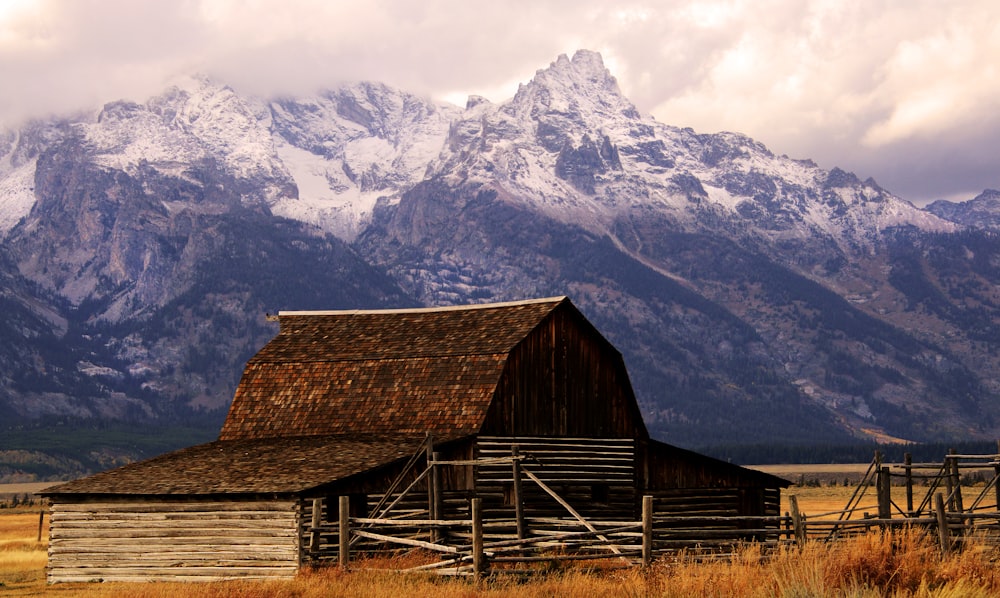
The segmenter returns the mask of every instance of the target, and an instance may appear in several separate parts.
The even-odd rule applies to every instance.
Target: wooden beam
[[[890,469],[886,466],[881,466],[878,471],[877,484],[878,517],[881,519],[887,519],[891,518],[891,486]]]
[[[547,493],[551,496],[583,525],[593,532],[599,531],[594,527],[570,505],[536,476],[526,469],[522,468],[522,472],[538,485]],[[620,550],[610,544],[606,547],[616,554],[620,554]],[[609,542],[607,538],[601,535],[596,536],[604,542]]]
[[[338,556],[340,568],[345,570],[349,567],[350,551],[350,496],[339,496],[339,512],[338,527],[339,551]]]
[[[321,533],[320,529],[322,521],[322,498],[314,498],[312,502],[312,513],[311,522],[310,543],[309,548],[311,552],[315,552],[319,550],[321,542]]]
[[[519,446],[515,444],[511,447],[512,463],[513,489],[513,495],[517,533],[518,540],[526,538],[526,529],[524,515],[523,495],[521,475],[521,467],[519,451]]]
[[[354,536],[391,543],[396,543],[411,546],[429,549],[435,551],[449,553],[453,554],[458,552],[455,547],[423,541],[375,533],[365,530],[354,530],[352,533]]]
[[[993,482],[995,490],[996,504],[996,508],[999,513],[1000,511],[1000,464],[994,465],[994,478]],[[1000,455],[1000,439],[997,442],[997,447],[998,455]]]
[[[642,498],[642,563],[644,567],[648,567],[652,562],[653,520],[653,497],[645,494]]]
[[[405,477],[416,465],[421,455],[424,454],[424,446],[420,446],[414,453],[404,467],[393,481],[380,500],[370,513],[373,517],[378,516],[380,510]]]
[[[444,505],[441,467],[434,464],[440,457],[440,452],[434,452],[432,456],[431,471],[429,484],[432,488],[432,508],[429,514],[431,520],[443,520]],[[437,543],[441,541],[443,537],[443,533],[440,527],[433,527],[430,531],[431,541]]]
[[[940,492],[935,495],[935,505],[940,543],[941,545],[942,557],[947,557],[950,551],[950,540],[949,531],[943,496]]]
[[[472,528],[472,544],[473,572],[475,580],[478,582],[485,571],[485,557],[483,549],[482,503],[482,498],[474,498],[471,500]]]
[[[426,459],[427,469],[430,473],[427,485],[428,513],[430,519],[437,519],[435,512],[436,499],[435,496],[435,486],[433,482],[434,475],[437,470],[434,466],[433,438],[428,432],[426,444]]]
[[[908,517],[913,515],[913,499],[912,454],[908,452],[904,454],[904,463],[905,477],[907,513]]]
[[[797,545],[801,547],[805,543],[806,533],[803,517],[799,509],[796,495],[789,495],[789,503],[791,512],[793,531]]]

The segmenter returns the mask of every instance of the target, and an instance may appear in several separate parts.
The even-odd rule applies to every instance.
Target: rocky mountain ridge
[[[996,353],[1000,276],[1000,246],[993,217],[1000,213],[989,192],[966,204],[933,204],[925,211],[850,173],[776,155],[758,142],[737,133],[700,134],[643,117],[621,92],[597,53],[583,51],[556,59],[503,103],[472,97],[464,108],[434,102],[376,83],[360,83],[297,98],[251,98],[204,78],[193,78],[143,103],[115,101],[96,114],[36,123],[0,135],[0,267],[8,316],[3,329],[5,371],[22,373],[0,379],[0,409],[14,421],[31,423],[41,418],[183,420],[225,410],[244,360],[274,332],[263,313],[280,309],[328,309],[498,301],[566,294],[623,351],[649,427],[660,438],[692,447],[733,443],[994,438],[1000,429],[991,412],[1000,402],[1000,358]]]

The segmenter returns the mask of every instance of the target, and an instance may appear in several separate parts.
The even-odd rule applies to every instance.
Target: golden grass
[[[0,515],[0,595],[111,596],[146,598],[202,598],[325,597],[400,598],[410,596],[432,596],[444,598],[513,597],[521,598],[614,596],[674,598],[700,596],[711,598],[831,597],[950,598],[1000,596],[1000,574],[994,550],[983,545],[942,560],[933,536],[920,531],[878,532],[829,544],[810,542],[800,549],[791,547],[764,554],[758,546],[748,545],[731,559],[701,562],[692,554],[661,560],[648,569],[600,569],[590,572],[578,566],[550,567],[548,571],[527,580],[507,575],[491,577],[478,584],[465,580],[361,568],[369,565],[396,569],[413,563],[405,560],[358,563],[352,571],[344,572],[336,568],[307,570],[291,580],[202,583],[74,584],[46,585],[44,572],[47,542],[36,543],[38,511]],[[810,504],[806,495],[822,489],[802,488],[799,503]]]

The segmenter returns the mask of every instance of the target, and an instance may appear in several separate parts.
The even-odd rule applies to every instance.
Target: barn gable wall
[[[571,304],[565,303],[546,317],[511,351],[480,433],[501,436],[556,436],[610,438],[648,438],[621,356]]]

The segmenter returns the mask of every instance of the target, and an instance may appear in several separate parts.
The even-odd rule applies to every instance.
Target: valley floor
[[[645,571],[638,568],[587,570],[581,566],[551,567],[533,577],[494,576],[477,585],[466,580],[358,569],[346,573],[334,568],[306,572],[291,581],[252,581],[191,584],[161,583],[131,584],[46,584],[47,516],[38,542],[39,506],[0,509],[0,594],[15,596],[129,596],[162,598],[180,595],[200,597],[329,596],[389,597],[432,595],[444,598],[575,596],[656,596],[665,598],[693,596],[751,598],[783,596],[926,597],[1000,596],[1000,570],[995,563],[998,555],[995,549],[981,544],[943,560],[934,538],[920,531],[904,531],[891,535],[876,531],[867,535],[828,544],[810,542],[800,550],[790,546],[764,556],[758,547],[748,546],[731,559],[701,562],[687,556],[659,561]],[[855,488],[841,485],[793,486],[784,495],[796,495],[803,511],[810,514],[842,509]],[[372,567],[393,568],[402,564],[383,561],[370,563]]]

